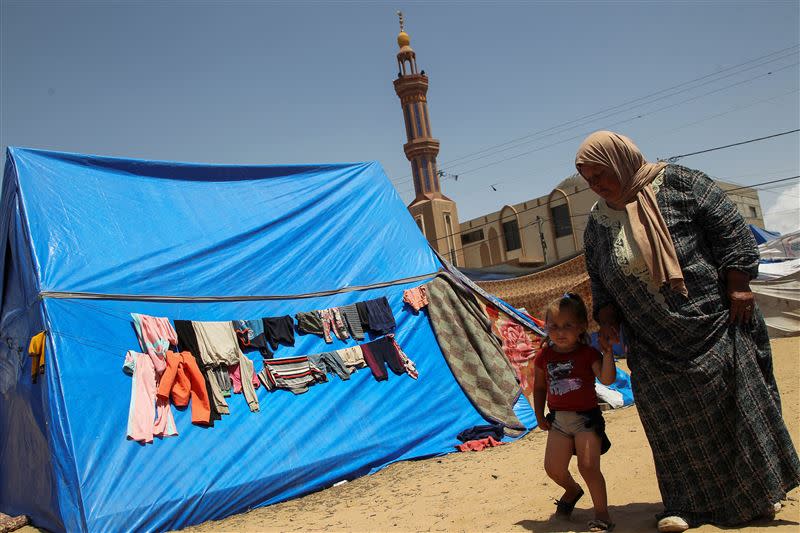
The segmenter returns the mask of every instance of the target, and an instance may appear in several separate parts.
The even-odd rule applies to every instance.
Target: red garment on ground
[[[547,403],[550,410],[573,411],[587,411],[599,406],[595,390],[595,376],[591,366],[594,362],[602,359],[600,352],[588,345],[581,345],[570,353],[558,353],[550,346],[546,347],[535,356],[534,365],[545,372],[547,388]]]
[[[460,451],[464,452],[469,451],[479,451],[483,450],[487,448],[499,446],[505,443],[496,440],[490,436],[482,439],[468,441],[460,445],[457,445],[456,448]]]
[[[162,376],[157,389],[157,396],[169,400],[170,395],[174,404],[179,407],[186,407],[191,399],[192,405],[192,424],[209,425],[210,421],[210,404],[204,378],[193,355],[187,351],[176,353],[172,351],[166,351],[166,358],[167,367]]]

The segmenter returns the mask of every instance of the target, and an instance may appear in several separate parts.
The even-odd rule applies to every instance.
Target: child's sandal
[[[570,502],[567,502],[562,499],[555,502],[557,508],[556,515],[562,517],[569,517],[574,509],[576,504],[584,494],[583,488],[579,488],[579,491],[575,498]]]
[[[613,530],[615,526],[613,522],[608,521],[599,519],[595,519],[588,522],[589,532],[601,532],[605,531],[609,532]]]

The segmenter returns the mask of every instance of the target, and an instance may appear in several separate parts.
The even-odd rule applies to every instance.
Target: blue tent
[[[770,231],[751,224],[750,223],[749,227],[751,231],[755,238],[757,244],[762,244],[766,242],[777,238],[781,236],[779,232]]]
[[[415,314],[403,308],[402,291],[426,281],[442,267],[377,162],[292,166],[213,166],[128,160],[10,148],[2,187],[0,329],[0,512],[29,515],[37,526],[56,531],[162,530],[181,527],[291,498],[378,470],[392,462],[451,452],[459,431],[485,422],[457,384],[441,353],[425,313]],[[386,295],[398,321],[397,340],[418,366],[420,379],[392,375],[381,383],[359,370],[349,381],[332,380],[301,395],[258,389],[261,412],[251,413],[241,395],[230,398],[231,413],[209,429],[192,425],[190,411],[173,410],[179,435],[143,445],[125,439],[132,379],[121,370],[125,351],[138,348],[130,312],[192,320],[220,320],[282,315],[346,304]],[[27,342],[39,330],[47,330],[45,375],[33,384]],[[318,337],[306,335],[280,356],[320,352],[331,349]],[[526,427],[536,425],[529,404],[520,400],[516,409]]]

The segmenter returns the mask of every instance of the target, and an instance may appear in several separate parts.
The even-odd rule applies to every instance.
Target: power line
[[[771,75],[775,72],[798,65],[797,62],[778,69],[720,88],[671,104],[656,109],[630,118],[621,120],[608,125],[609,128],[633,121],[689,102],[721,91]],[[505,158],[491,162],[481,166],[459,172],[459,176],[462,177],[466,174],[492,166],[561,144],[584,137],[592,132],[585,132],[559,141]]]
[[[676,102],[666,105],[644,113],[609,124],[605,125],[606,128],[612,128],[674,107],[753,81],[772,75],[777,72],[796,66],[800,62],[796,62],[743,80]],[[564,143],[583,138],[596,128],[553,143],[535,148],[534,149],[491,162],[484,165],[459,172],[459,177],[472,172],[486,168],[514,159],[553,147]],[[414,189],[409,189],[401,192],[401,194],[409,192]],[[501,183],[497,181],[494,185]]]
[[[750,188],[757,189],[762,186],[767,185],[784,182],[800,178],[800,175],[793,176],[771,180],[751,185],[744,185],[729,189],[722,189],[726,194],[740,190]],[[521,210],[511,216],[501,217],[496,221],[488,222],[468,229],[467,233],[497,223],[501,223],[504,218],[516,217],[518,214],[535,209],[542,206],[539,205]],[[455,236],[465,232],[459,231],[428,242],[437,242],[443,239]],[[591,213],[589,212],[568,215],[571,219],[587,216]],[[531,223],[519,227],[518,230],[538,225],[539,221],[536,220]],[[493,238],[487,238],[480,242],[488,242],[505,237],[501,234]],[[569,194],[565,194],[565,197],[574,195],[589,189],[589,186]],[[461,247],[457,247],[450,252],[457,252],[462,251],[466,248],[462,245]],[[552,221],[553,217],[540,219],[543,222]]]
[[[762,137],[748,140],[708,149],[670,157],[666,161],[673,163],[677,162],[680,159],[686,157],[715,151],[737,146],[774,138],[794,133],[800,132],[800,128],[791,130]]]
[[[762,103],[770,101],[792,94],[800,92],[800,89],[794,89],[791,91],[787,92],[767,98],[754,101],[744,104],[723,112],[710,115],[698,120],[690,122],[669,130],[660,135],[654,137],[659,137],[702,122],[709,120]],[[505,184],[518,181],[533,179],[529,176],[527,177],[505,179],[498,181],[493,185]],[[645,139],[649,139],[655,136],[651,136],[637,137],[638,140]],[[549,173],[557,170],[555,167],[547,171]],[[783,171],[790,171],[794,169],[786,169]],[[564,167],[560,164],[558,168]]]
[[[490,226],[496,222],[500,224],[505,220],[511,220],[520,214],[542,207],[538,202],[537,205],[522,209],[504,217],[499,217],[496,221],[486,222],[482,224],[471,227],[463,231],[460,229],[454,232],[432,240],[431,243],[437,243],[443,240]],[[797,176],[786,178],[782,178],[772,181],[768,181],[752,185],[741,185],[737,187],[729,189],[723,189],[726,193],[740,190],[748,188],[758,189],[764,185],[768,185],[788,181],[797,177]],[[570,193],[563,193],[563,197],[558,199],[567,198],[583,192],[590,189],[588,186],[583,188],[579,188]],[[587,215],[590,213],[578,213],[580,214],[570,215],[570,218],[575,218]],[[543,218],[542,222],[552,221],[553,217]]]
[[[694,86],[685,88],[636,105],[625,109],[620,109],[612,113],[608,113],[601,117],[597,117],[592,120],[602,120],[625,112],[632,109],[654,103],[677,95],[685,92],[697,89],[702,87],[762,66],[768,63],[794,56],[796,54],[788,54],[741,70]],[[536,140],[527,140],[527,141],[499,150],[492,152],[497,153],[508,151]],[[542,137],[544,138],[560,134],[580,126],[580,123],[558,132],[554,132]],[[458,166],[487,157],[489,154],[478,157],[476,157],[453,166]],[[591,116],[603,114],[603,112],[592,114]],[[452,165],[447,167],[452,169]]]
[[[597,119],[599,115],[608,114],[611,110],[616,112],[601,118],[606,118],[625,111],[624,107],[639,103],[632,107],[637,107],[653,103],[659,100],[673,96],[732,76],[760,66],[792,56],[799,45],[793,45],[726,68],[675,85],[604,109],[600,111],[594,112],[506,142],[442,163],[441,166],[445,167],[450,165],[458,166],[467,162],[456,165],[452,164],[480,154],[484,154],[520,141],[534,137],[590,119]],[[717,78],[692,87],[687,87],[671,94],[664,94],[694,83],[716,77]],[[410,174],[396,180],[391,180],[397,184],[410,181]],[[756,64],[744,69],[723,76],[719,75],[754,63]],[[545,137],[555,135],[564,131],[551,133]],[[657,96],[659,97],[647,102],[642,102]],[[572,129],[576,126],[572,126],[567,129]]]

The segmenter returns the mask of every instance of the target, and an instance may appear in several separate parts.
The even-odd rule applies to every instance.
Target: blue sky
[[[460,178],[443,181],[446,194],[457,201],[462,221],[546,193],[573,170],[574,153],[583,134],[609,126],[632,137],[650,159],[710,148],[800,127],[799,73],[800,5],[796,2],[392,2],[96,2],[20,2],[2,1],[0,144],[138,158],[221,163],[296,163],[379,160],[406,202],[412,198],[401,110],[391,82],[396,75],[397,9],[402,9],[419,65],[430,77],[429,104],[432,130],[441,143],[440,168]],[[800,174],[800,136],[794,135],[684,159],[681,163],[729,181],[750,184]],[[785,231],[800,227],[800,186],[796,182],[760,193],[769,227]],[[465,159],[460,158],[676,86],[674,89],[534,137]]]

